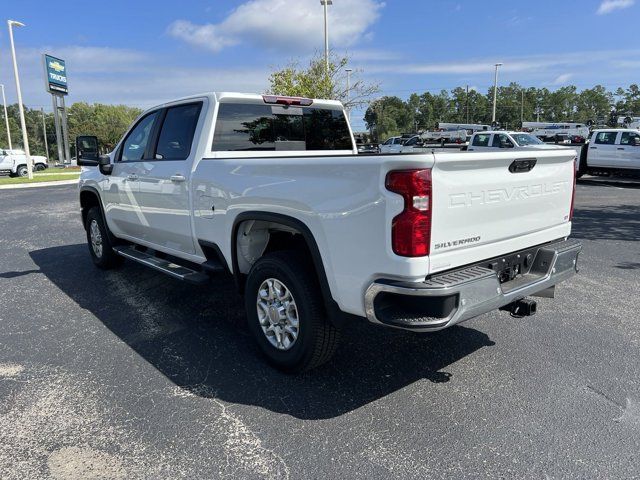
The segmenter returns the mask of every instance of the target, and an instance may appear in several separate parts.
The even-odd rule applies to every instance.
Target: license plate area
[[[533,248],[494,258],[480,264],[496,272],[499,282],[502,284],[509,282],[529,273],[534,266],[539,247]]]

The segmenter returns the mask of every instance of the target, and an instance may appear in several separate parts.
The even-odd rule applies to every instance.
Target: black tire
[[[113,250],[108,230],[105,224],[99,207],[93,207],[87,212],[85,228],[87,237],[88,247],[93,263],[101,269],[111,269],[121,264],[124,259]],[[95,227],[99,230],[100,236],[99,238],[101,249],[94,248],[92,241],[92,230],[95,221]]]
[[[39,163],[35,165],[35,171],[39,171],[37,172],[44,171],[46,169],[45,165],[41,163]]]
[[[580,154],[578,161],[578,167],[576,173],[576,178],[581,178],[587,171],[587,161],[588,145],[584,144],[582,148]]]
[[[26,165],[21,165],[17,167],[16,172],[16,176],[21,177],[27,177],[28,175],[28,169]]]
[[[340,331],[327,319],[319,284],[313,268],[303,256],[293,251],[278,251],[266,255],[255,262],[249,273],[246,284],[245,303],[249,329],[270,364],[287,373],[294,373],[312,369],[328,361],[335,351],[339,342]],[[279,281],[288,288],[296,305],[299,325],[298,336],[289,349],[281,351],[269,341],[260,324],[257,309],[257,302],[260,286],[270,277]]]

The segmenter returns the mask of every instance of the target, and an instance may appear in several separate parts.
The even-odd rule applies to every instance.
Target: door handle
[[[180,174],[175,174],[170,177],[170,180],[173,182],[183,182],[186,180],[185,176],[184,176]]]
[[[625,150],[625,148],[619,147],[618,146],[617,150]]]
[[[597,147],[590,147],[590,149],[597,149]]]
[[[127,177],[128,181],[129,180],[135,181],[133,180],[138,180],[138,175],[134,174],[129,174]]]

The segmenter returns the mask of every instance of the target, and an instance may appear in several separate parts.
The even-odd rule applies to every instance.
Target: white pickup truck
[[[580,243],[569,239],[575,187],[573,154],[561,151],[430,154],[359,154],[340,102],[276,96],[210,92],[157,106],[140,115],[110,155],[100,155],[96,137],[77,137],[78,163],[83,166],[79,184],[79,200],[91,258],[98,267],[111,269],[127,257],[183,281],[205,283],[211,274],[231,274],[244,296],[249,328],[268,361],[285,371],[298,371],[321,365],[335,350],[341,328],[351,319],[364,318],[375,324],[421,332],[439,330],[493,310],[504,309],[518,316],[535,314],[536,305],[529,295],[552,296],[555,285],[575,274]]]
[[[634,129],[616,129],[612,128],[594,130],[587,144],[582,147],[578,172],[578,177],[586,173],[597,175],[616,173],[640,173],[640,130]]]
[[[11,176],[16,176],[23,177],[27,176],[28,172],[25,152],[21,150],[4,150],[0,150],[0,173],[8,174]],[[49,167],[47,157],[41,156],[31,155],[33,169],[36,171],[42,171]]]

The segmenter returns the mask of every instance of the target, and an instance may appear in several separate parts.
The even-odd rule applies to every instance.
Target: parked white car
[[[579,164],[579,176],[586,173],[599,174],[624,173],[640,173],[640,130],[634,129],[598,129],[593,132],[588,143],[583,148]]]
[[[28,173],[25,151],[20,150],[15,150],[2,149],[0,152],[0,173],[8,174],[12,176],[26,177]],[[41,171],[48,168],[48,159],[43,156],[39,156],[31,155],[33,171]]]
[[[478,153],[359,154],[342,105],[337,101],[230,93],[209,93],[173,101],[147,110],[133,124],[111,154],[100,156],[96,137],[86,136],[77,138],[78,163],[83,167],[79,184],[79,200],[91,259],[100,268],[112,268],[125,257],[183,281],[205,284],[210,275],[227,272],[244,295],[249,331],[268,360],[282,370],[298,371],[321,365],[333,354],[344,323],[362,317],[375,324],[421,332],[439,330],[499,308],[519,317],[535,313],[536,303],[528,295],[552,296],[554,286],[575,274],[580,243],[569,239],[575,190],[573,154],[565,150],[536,151],[535,158],[510,151]]]
[[[395,136],[397,137],[392,137],[388,138],[385,142],[380,145],[380,153],[398,153],[401,151],[404,141],[408,139],[399,136]]]

